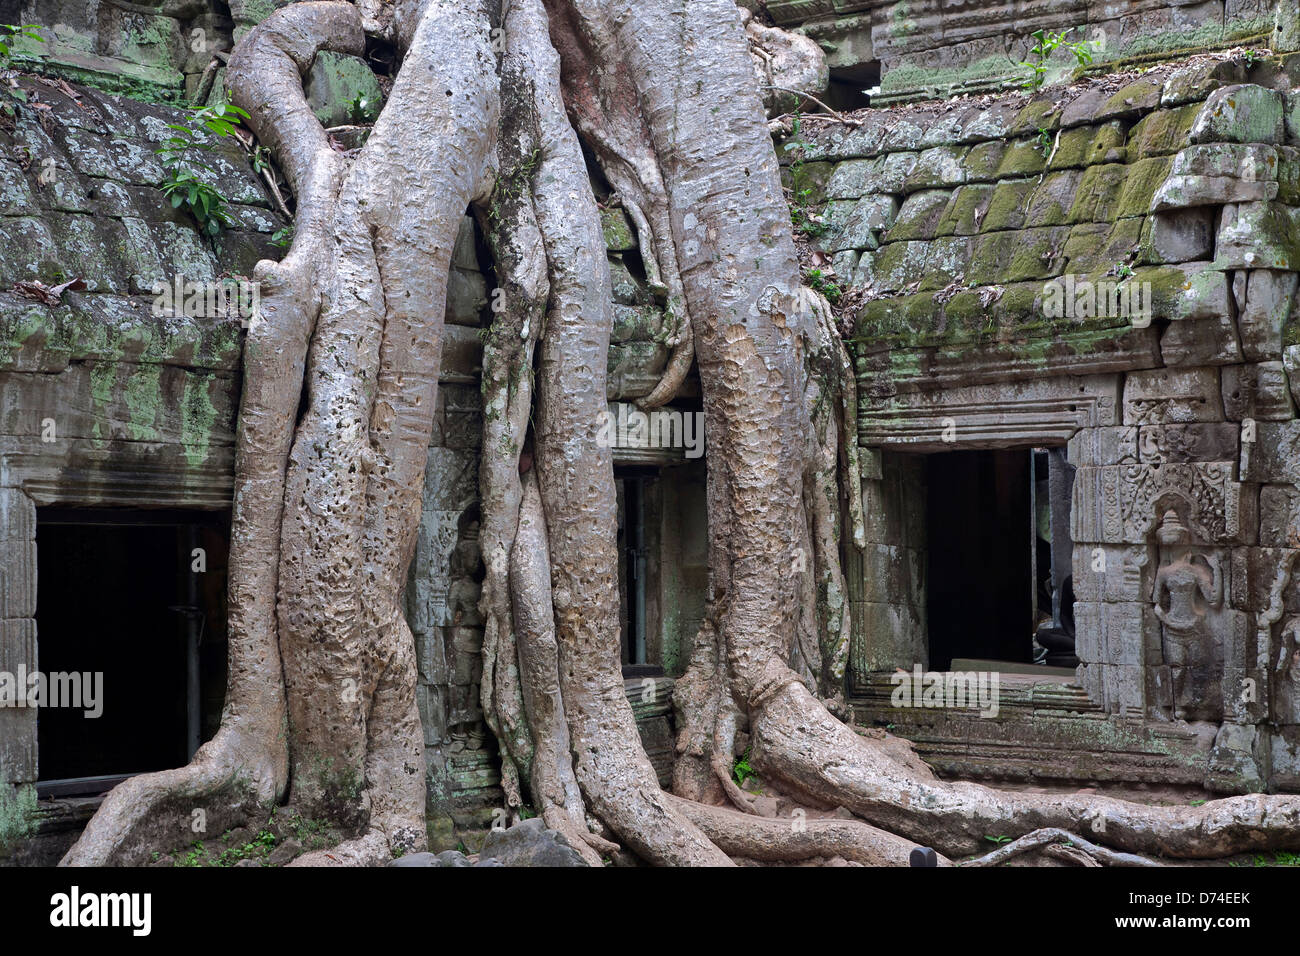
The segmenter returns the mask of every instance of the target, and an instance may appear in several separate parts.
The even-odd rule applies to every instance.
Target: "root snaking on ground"
[[[1114,866],[1300,846],[1300,797],[1245,796],[1184,808],[1149,807],[1106,798],[1013,793],[939,779],[897,738],[864,736],[836,719],[851,623],[840,554],[865,542],[856,442],[854,373],[824,299],[803,287],[760,87],[825,82],[816,46],[755,24],[729,0],[363,0],[287,5],[249,33],[230,58],[229,85],[258,139],[275,153],[296,199],[297,236],[283,262],[259,264],[266,320],[249,332],[239,423],[230,594],[230,680],[221,730],[187,768],[130,779],[110,795],[65,864],[124,863],[187,835],[178,822],[200,806],[224,822],[252,819],[281,801],[337,824],[345,841],[298,864],[374,864],[426,844],[423,740],[415,704],[416,662],[400,599],[414,545],[436,398],[447,277],[459,223],[471,208],[488,237],[505,306],[485,332],[482,516],[485,717],[499,741],[507,806],[530,804],[593,865],[622,846],[653,864],[690,865],[821,860],[903,865],[919,843],[953,858],[974,854],[988,832],[1024,838],[974,862],[990,866],[1031,850]],[[709,591],[705,616],[674,698],[679,734],[673,794],[660,790],[624,692],[619,656],[615,494],[611,450],[600,443],[612,316],[610,279],[584,144],[634,224],[651,281],[671,317],[672,360],[644,407],[670,401],[693,364],[699,371],[708,436]],[[367,145],[350,159],[335,151],[304,101],[301,78],[320,49],[362,52],[367,30],[396,43],[402,66]],[[730,774],[742,734],[756,770],[811,806],[846,808],[856,819],[785,820],[761,815]]]

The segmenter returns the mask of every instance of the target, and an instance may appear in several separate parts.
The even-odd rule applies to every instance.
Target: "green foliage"
[[[1035,143],[1033,148],[1041,153],[1045,159],[1049,157],[1052,150],[1053,138],[1050,130],[1046,128],[1039,128]]]
[[[32,834],[36,828],[37,798],[35,788],[30,786],[11,787],[0,778],[0,848],[8,847]]]
[[[1029,51],[1032,59],[1021,61],[1018,65],[1029,72],[1021,85],[1034,92],[1041,88],[1046,78],[1048,60],[1057,48],[1064,48],[1073,54],[1079,67],[1093,63],[1092,49],[1093,41],[1067,42],[1066,37],[1077,27],[1072,27],[1062,32],[1054,32],[1041,29],[1034,31],[1030,36],[1036,41]]]
[[[733,777],[738,785],[743,786],[750,777],[756,776],[755,772],[749,762],[750,750],[747,748],[743,755],[734,762],[733,767]]]
[[[806,273],[805,278],[808,286],[823,295],[831,305],[836,305],[843,294],[843,291],[833,278],[825,275],[821,269],[813,268]]]
[[[249,115],[243,110],[225,102],[193,109],[188,123],[167,125],[173,132],[156,151],[166,171],[166,176],[161,187],[174,208],[183,208],[194,217],[202,233],[212,236],[233,223],[226,210],[226,201],[219,191],[196,174],[199,169],[216,176],[216,169],[196,157],[212,147],[207,134],[220,138],[234,135],[237,124]],[[256,167],[259,158],[256,152],[253,160]]]
[[[996,845],[1000,845],[1011,842],[1012,838],[1010,836],[1002,835],[992,836],[994,835],[985,835],[983,839],[990,841]]]
[[[45,39],[35,27],[0,24],[0,70],[10,69],[13,41],[17,38],[25,38],[44,43]],[[27,93],[17,85],[15,80],[10,80],[2,86],[7,95],[0,101],[0,112],[7,121],[15,116],[15,103],[27,103]]]
[[[8,68],[11,56],[13,40],[22,37],[44,43],[45,39],[36,27],[7,24],[0,24],[0,68]]]
[[[291,225],[280,229],[273,233],[270,240],[273,245],[280,248],[287,248],[291,246],[294,235],[294,229]]]
[[[811,188],[791,190],[790,205],[792,226],[795,231],[809,239],[817,238],[826,234],[831,227],[814,207],[815,190]],[[800,171],[804,164],[803,156],[807,151],[808,144],[801,137],[801,116],[797,112],[793,117],[793,128],[790,140],[782,146],[784,150],[796,155],[788,169],[794,181],[798,182]]]

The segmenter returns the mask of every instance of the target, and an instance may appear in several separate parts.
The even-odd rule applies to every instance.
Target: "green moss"
[[[1088,126],[1072,128],[1061,133],[1049,164],[1049,169],[1082,168],[1096,163],[1122,162],[1125,156],[1126,132],[1124,125],[1116,120],[1099,126]]]
[[[1008,128],[1007,135],[1011,137],[1028,135],[1033,136],[1043,129],[1053,132],[1060,126],[1060,109],[1056,101],[1049,97],[1040,97],[1029,102],[1017,115]]]
[[[7,850],[36,831],[38,804],[35,786],[12,786],[0,777],[0,850]]]
[[[924,239],[932,238],[935,234],[941,218],[953,194],[947,190],[927,190],[910,195],[900,208],[893,226],[889,230],[886,237],[889,242],[896,242],[901,240]]]
[[[1139,217],[1148,214],[1154,194],[1159,187],[1167,178],[1172,165],[1173,157],[1165,156],[1145,159],[1128,166],[1128,174],[1125,178],[1115,209],[1115,218]]]
[[[1010,145],[1005,142],[996,140],[977,144],[971,148],[964,161],[967,182],[989,182],[1000,178],[1000,169]]]
[[[1024,224],[1028,205],[1031,197],[1038,185],[1037,180],[1027,179],[1018,181],[1002,181],[995,187],[989,201],[981,226],[981,231],[989,231],[1021,228]]]
[[[964,235],[972,235],[978,232],[996,188],[986,184],[960,186],[954,193],[939,222],[936,231],[937,236]]]
[[[1129,133],[1127,156],[1133,161],[1148,157],[1174,153],[1188,145],[1190,131],[1201,108],[1202,103],[1194,102],[1177,108],[1161,110],[1149,114],[1136,124]]]
[[[161,391],[160,387],[162,366],[151,364],[140,364],[132,366],[124,388],[123,397],[129,413],[127,428],[128,437],[133,441],[157,441],[162,437],[156,426],[160,411]]]
[[[211,400],[210,392],[213,376],[191,371],[187,376],[182,400],[180,441],[185,458],[190,467],[197,468],[203,464],[208,456],[210,438],[216,423],[216,409]]]
[[[1045,160],[1043,152],[1038,148],[1038,138],[1019,138],[1009,143],[997,170],[997,179],[1003,179],[1038,175],[1043,172]]]
[[[1066,219],[1068,223],[1111,221],[1117,217],[1116,206],[1120,198],[1131,168],[1122,164],[1104,164],[1088,167],[1080,180]]]

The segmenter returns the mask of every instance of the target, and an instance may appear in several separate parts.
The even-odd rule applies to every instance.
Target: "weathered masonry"
[[[1295,56],[1264,64],[1218,58],[1087,82],[1031,98],[1022,94],[871,111],[850,127],[819,124],[789,151],[793,181],[824,196],[828,232],[818,240],[841,282],[864,290],[855,332],[869,545],[850,581],[855,610],[850,695],[860,720],[893,724],[944,770],[985,776],[1190,784],[1227,793],[1300,784],[1297,551],[1296,289],[1300,258],[1300,98],[1288,91],[1300,67]],[[918,665],[938,671],[1001,671],[1000,716],[891,707],[892,672]],[[1053,656],[1077,670],[1046,670]]]
[[[847,122],[804,116],[797,134],[778,142],[797,210],[822,258],[815,281],[838,288],[857,369],[867,548],[843,547],[854,623],[845,702],[859,726],[891,726],[944,774],[1050,783],[1175,786],[1193,793],[1300,788],[1300,494],[1299,490],[1300,58],[1300,19],[1291,0],[1135,0],[1119,4],[771,0],[744,4],[817,39],[829,55],[832,106],[856,109]],[[56,857],[108,787],[125,775],[182,764],[217,727],[225,680],[225,568],[243,330],[239,315],[155,309],[155,283],[220,283],[283,253],[284,218],[247,151],[216,141],[201,176],[227,199],[234,224],[209,239],[165,199],[156,151],[187,99],[221,95],[220,52],[277,5],[273,0],[150,2],[0,0],[0,23],[42,23],[50,40],[15,48],[29,102],[0,136],[0,671],[103,672],[105,716],[27,707],[0,708],[0,786],[37,790],[45,858]],[[482,825],[501,801],[495,744],[482,721],[478,469],[481,450],[480,339],[495,282],[479,229],[467,218],[454,254],[437,412],[418,544],[405,599],[420,663],[431,837],[452,846],[451,828]],[[666,781],[674,755],[670,699],[703,611],[707,579],[704,457],[683,440],[641,442],[624,434],[615,446],[624,674],[649,754]],[[616,303],[607,395],[614,424],[657,382],[667,360],[662,317],[625,215],[610,203],[604,229]],[[323,55],[310,72],[309,99],[343,146],[359,143],[384,89],[363,60]],[[1028,35],[1042,26],[1103,43],[1078,83],[1019,92]],[[997,676],[997,711],[896,705],[897,677],[916,671]],[[698,385],[689,381],[670,411],[684,423],[701,412]],[[80,279],[51,304],[32,290]],[[1274,53],[1217,53],[1239,44],[1271,47]],[[1074,66],[1057,51],[1054,76]]]

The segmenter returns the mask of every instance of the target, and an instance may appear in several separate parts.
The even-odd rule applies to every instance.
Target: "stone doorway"
[[[85,707],[40,707],[37,714],[38,792],[43,796],[88,795],[106,790],[128,775],[185,765],[201,742],[211,737],[218,724],[226,680],[225,598],[228,533],[225,517],[203,512],[41,508],[37,510],[37,554],[39,581],[36,613],[39,668],[50,682],[62,674],[67,688],[79,681],[83,703],[97,697],[90,717]]]
[[[1016,669],[1037,665],[1074,667],[1069,521],[1071,471],[1062,448],[961,450],[925,456],[925,549],[928,561],[927,636],[929,665],[934,670]]]

